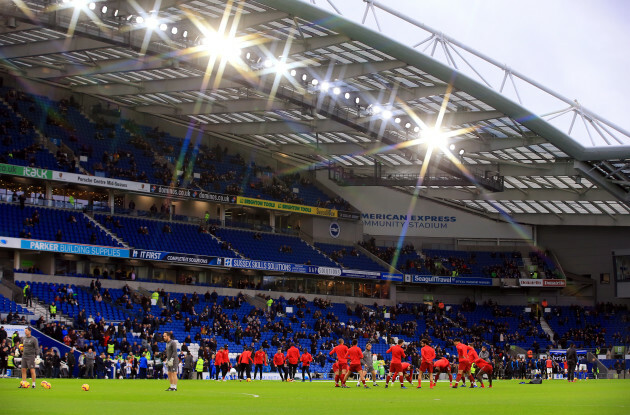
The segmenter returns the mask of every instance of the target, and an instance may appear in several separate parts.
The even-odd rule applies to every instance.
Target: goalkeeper
[[[166,346],[165,350],[166,354],[165,364],[167,368],[169,383],[170,381],[170,387],[165,391],[177,391],[177,384],[178,380],[177,375],[179,360],[177,353],[177,347],[176,343],[172,338],[171,333],[165,332],[163,336],[164,341],[166,342]]]

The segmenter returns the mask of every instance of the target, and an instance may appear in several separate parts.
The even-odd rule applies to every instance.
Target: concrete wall
[[[596,300],[630,304],[628,299],[622,300],[615,297],[614,271],[612,257],[612,251],[630,248],[630,229],[625,227],[550,226],[537,226],[538,241],[540,245],[548,248],[556,254],[564,271],[582,275],[590,275],[596,285]],[[600,273],[609,273],[611,277],[610,284],[600,284]]]

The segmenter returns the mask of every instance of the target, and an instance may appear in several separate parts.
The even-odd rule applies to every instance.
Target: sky
[[[627,76],[630,71],[630,25],[626,24],[630,16],[630,0],[531,0],[520,2],[505,0],[376,0],[426,25],[445,34],[511,68],[571,100],[577,99],[582,106],[630,132],[630,117],[624,100],[630,96],[630,81]],[[385,34],[405,44],[417,43],[424,38],[396,19],[377,9],[379,22]],[[348,19],[363,19],[365,4],[362,0],[331,0]],[[370,14],[366,23],[375,28],[374,17]],[[315,0],[318,6],[326,8],[326,0]],[[524,105],[536,112],[535,104]]]

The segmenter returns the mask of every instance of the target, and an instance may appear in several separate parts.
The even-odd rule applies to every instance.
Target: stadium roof
[[[507,213],[524,222],[541,223],[540,217],[592,217],[627,223],[630,213],[630,133],[581,106],[482,54],[375,1],[356,1],[357,22],[340,16],[333,0],[316,5],[294,0],[225,1],[221,0],[52,1],[48,0],[19,0],[1,3],[5,24],[0,30],[0,70],[103,99],[118,105],[206,131],[214,136],[253,148],[265,149],[298,166],[338,165],[355,178],[407,178],[387,182],[405,191],[484,214]],[[407,26],[415,39],[423,39],[415,45],[405,45],[389,38],[377,15],[385,12]],[[484,178],[499,178],[501,190],[483,184]],[[361,24],[371,15],[381,33]],[[449,175],[465,182],[447,181]]]

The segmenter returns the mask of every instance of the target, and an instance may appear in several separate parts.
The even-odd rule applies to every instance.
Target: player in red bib
[[[430,341],[425,338],[421,340],[422,347],[421,350],[421,363],[419,373],[418,384],[417,388],[421,388],[421,379],[424,372],[427,371],[429,372],[430,386],[431,390],[434,386],[434,377],[433,379],[434,364],[433,362],[436,356],[435,351],[430,345]]]
[[[449,360],[442,356],[441,358],[434,362],[433,371],[434,369],[434,387],[436,384],[440,374],[444,373],[448,374],[450,385],[448,386],[452,386],[452,380],[453,380],[451,372],[451,365]]]
[[[358,342],[357,339],[352,339],[352,346],[348,351],[348,357],[350,360],[350,364],[349,369],[345,376],[344,383],[347,379],[351,373],[359,373],[360,377],[360,381],[363,383],[364,387],[369,389],[365,382],[365,378],[363,375],[361,360],[363,357],[363,353],[361,349],[357,346]]]
[[[483,379],[484,372],[488,377],[489,384],[489,388],[492,388],[493,372],[493,366],[488,362],[480,358],[474,359],[474,364],[476,364],[479,369],[476,374],[476,378],[480,381],[481,388],[484,388]]]
[[[404,350],[402,346],[404,342],[403,339],[399,339],[397,345],[392,345],[385,353],[391,353],[392,355],[389,371],[386,378],[386,388],[388,388],[389,381],[395,379],[398,375],[401,384],[401,388],[406,389],[404,385],[404,381],[402,365],[402,359],[406,357]]]
[[[340,372],[339,379],[341,382],[341,388],[349,388],[346,384],[346,374],[348,371],[347,357],[348,351],[348,347],[344,343],[344,339],[339,339],[338,345],[333,348],[328,354],[331,355],[336,354]],[[338,379],[336,375],[335,382],[337,383]]]
[[[456,379],[455,385],[451,386],[457,389],[459,381],[462,379],[462,374],[467,373],[470,369],[470,363],[468,359],[468,346],[461,342],[461,339],[457,338],[453,340],[458,353],[459,364],[458,369],[458,373]]]

